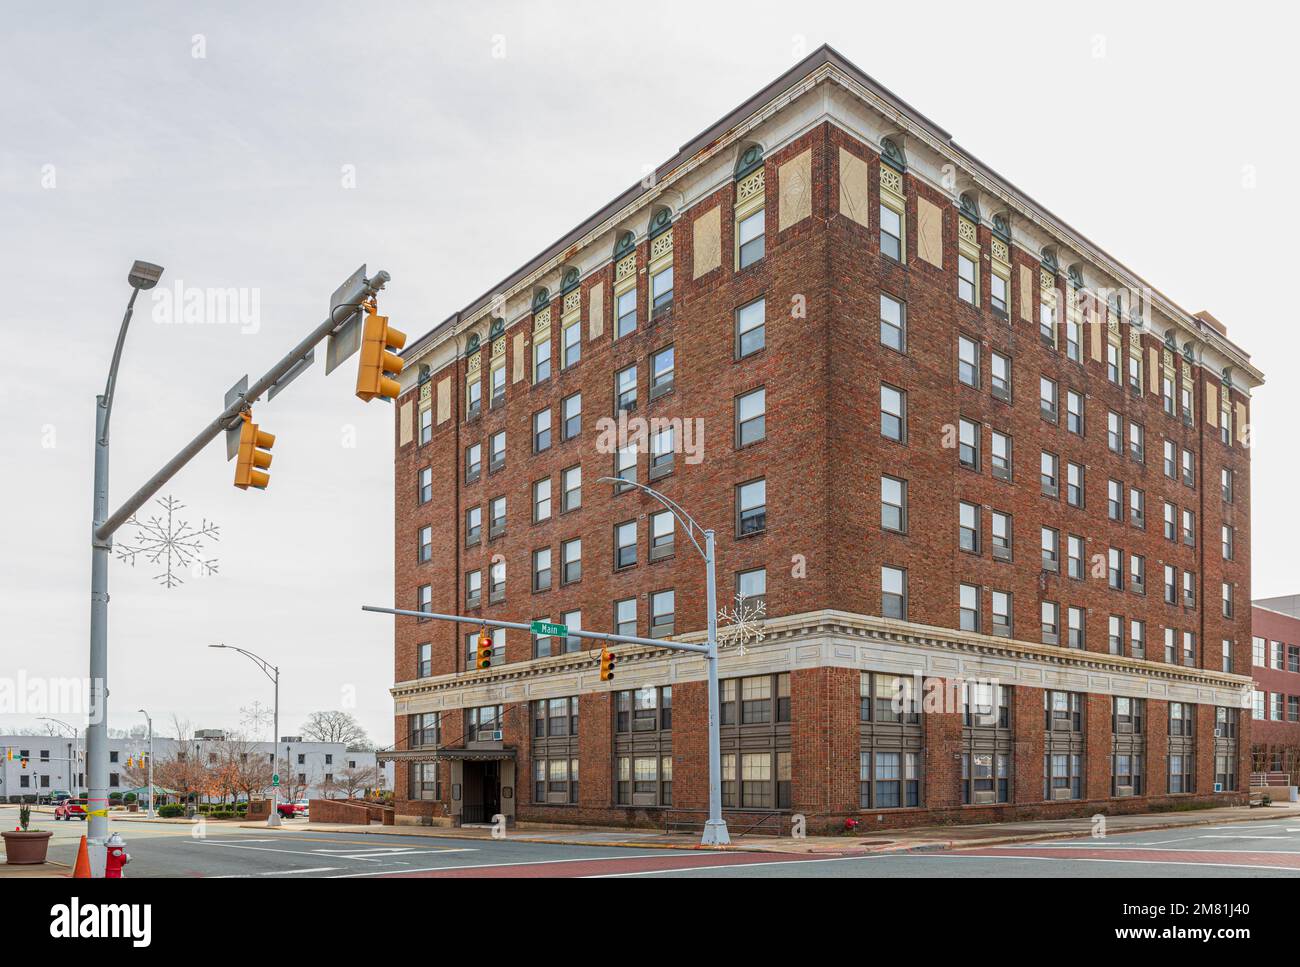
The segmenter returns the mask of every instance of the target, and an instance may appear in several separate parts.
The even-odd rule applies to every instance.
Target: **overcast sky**
[[[237,287],[259,310],[253,322],[171,324],[151,299],[143,299],[129,338],[113,419],[112,505],[116,506],[218,411],[224,391],[244,372],[255,378],[323,318],[330,292],[361,262],[394,276],[381,305],[396,326],[416,337],[490,287],[824,41],[949,131],[958,142],[1189,310],[1209,309],[1270,379],[1253,404],[1253,576],[1255,597],[1300,592],[1293,503],[1296,437],[1285,421],[1300,410],[1295,311],[1281,289],[1295,277],[1297,131],[1286,106],[1298,83],[1293,8],[1179,4],[1176,9],[1127,3],[899,5],[788,3],[691,3],[113,3],[6,4],[0,59],[0,262],[5,291],[0,379],[0,677],[86,674],[93,418],[136,257],[165,265],[163,289]],[[392,409],[354,398],[352,364],[326,379],[319,364],[256,416],[278,438],[269,490],[239,492],[217,442],[167,486],[195,527],[203,517],[219,523],[218,574],[164,590],[147,563],[111,565],[110,726],[129,728],[144,705],[160,728],[175,712],[196,727],[239,727],[242,707],[271,703],[270,685],[245,658],[204,647],[220,641],[262,653],[283,668],[281,734],[292,734],[313,709],[350,708],[381,745],[391,740],[391,622],[358,609],[392,599]],[[0,715],[0,733],[33,719]]]

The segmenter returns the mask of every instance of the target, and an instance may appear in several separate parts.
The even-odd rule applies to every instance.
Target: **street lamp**
[[[660,502],[682,526],[694,546],[704,559],[706,567],[707,625],[707,649],[706,656],[708,691],[709,813],[702,836],[702,845],[726,845],[730,843],[728,827],[721,811],[720,766],[720,714],[719,705],[715,551],[715,531],[701,527],[679,504],[659,492],[638,483],[620,478],[600,477],[597,482],[610,482],[623,486],[635,487]],[[697,531],[703,540],[703,546],[696,536]]]
[[[222,644],[212,644],[210,648],[234,650],[252,660],[274,684],[273,746],[272,763],[273,770],[279,768],[277,763],[279,740],[278,717],[279,711],[279,669],[254,653],[239,647]],[[278,787],[273,784],[271,809],[267,819],[267,826],[276,827],[282,825],[278,809]]]
[[[79,734],[79,730],[65,721],[51,717],[38,717],[38,720],[52,722],[71,730],[73,734],[73,741],[68,762],[69,784],[68,789],[69,795],[75,795],[79,791],[73,787],[79,784],[74,783],[73,778],[77,761],[77,749]]]
[[[103,875],[108,824],[108,786],[109,758],[107,725],[107,638],[108,574],[112,544],[111,531],[100,537],[99,532],[108,515],[109,457],[109,427],[116,380],[126,337],[138,293],[155,287],[163,271],[163,267],[136,259],[127,275],[132,291],[119,331],[103,394],[97,397],[91,542],[92,546],[92,579],[89,662],[89,717],[85,737],[88,790],[88,844],[92,844],[92,871],[95,876]]]
[[[151,716],[143,709],[138,709],[140,713],[145,715],[148,726],[148,797],[147,814],[150,819],[155,818],[155,801],[153,775],[154,764],[153,759],[153,733]]]

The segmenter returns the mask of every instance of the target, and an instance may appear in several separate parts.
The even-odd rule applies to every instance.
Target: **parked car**
[[[283,818],[293,818],[296,814],[294,807],[294,803],[286,801],[277,802],[277,813]]]
[[[69,797],[62,800],[55,806],[55,820],[65,820],[70,821],[75,818],[84,821],[88,820],[85,808],[86,799],[74,799]]]
[[[66,799],[71,798],[71,793],[64,790],[53,790],[50,795],[50,801],[56,805]]]
[[[295,815],[299,815],[305,818],[309,817],[309,800],[305,799],[299,799],[292,802]]]

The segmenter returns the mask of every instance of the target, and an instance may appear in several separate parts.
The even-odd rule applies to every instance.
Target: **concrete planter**
[[[51,831],[4,831],[3,836],[8,865],[30,865],[43,864],[46,860],[49,840],[53,836]]]

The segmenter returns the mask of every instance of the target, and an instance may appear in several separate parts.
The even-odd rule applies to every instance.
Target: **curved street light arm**
[[[706,551],[694,534],[697,530],[701,537],[706,537],[708,532],[674,501],[657,491],[638,483],[615,477],[600,477],[597,482],[605,481],[636,488],[650,495],[666,507],[682,525],[692,543],[703,558],[707,559]]]

